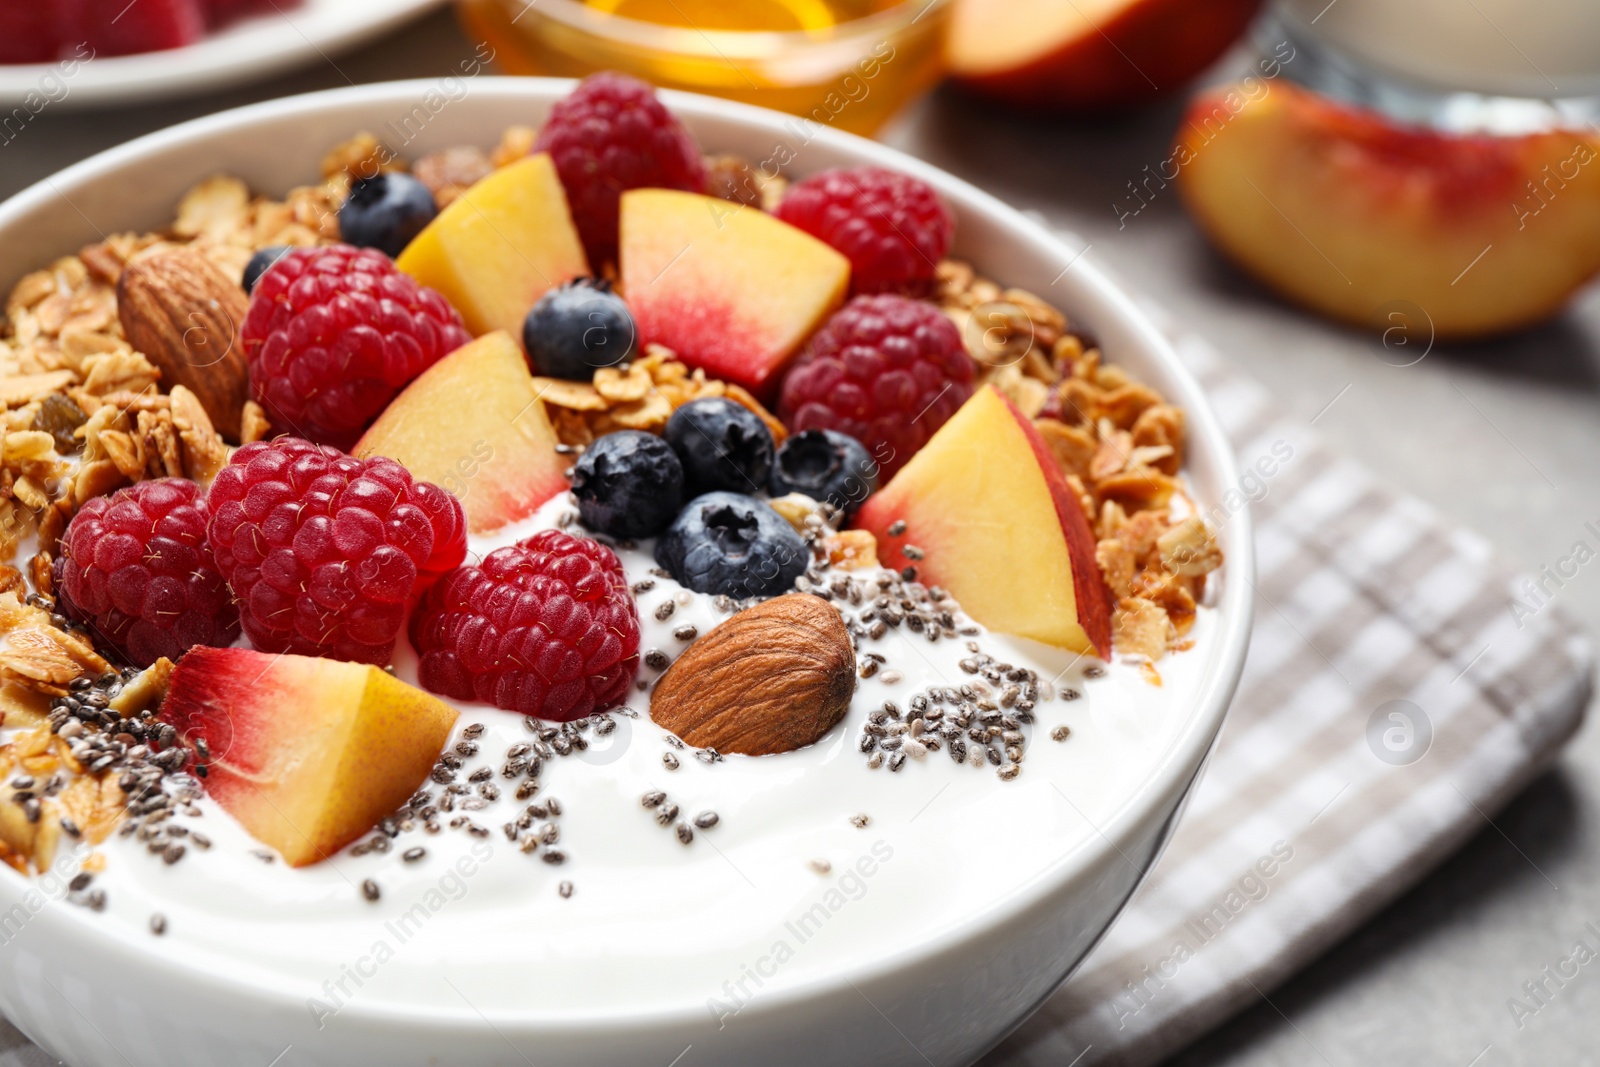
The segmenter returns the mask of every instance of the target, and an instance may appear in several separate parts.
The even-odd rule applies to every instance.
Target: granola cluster
[[[1101,353],[1071,331],[1065,315],[1031,292],[1003,288],[977,275],[970,265],[954,260],[941,263],[936,298],[960,329],[970,355],[980,364],[979,382],[991,384],[1033,421],[1074,490],[1097,537],[1096,558],[1116,603],[1113,644],[1119,654],[1143,657],[1148,665],[1185,646],[1208,573],[1221,565],[1222,555],[1209,528],[1195,515],[1177,475],[1184,460],[1185,422],[1183,411],[1115,365],[1104,364]]]
[[[727,397],[757,414],[771,431],[777,444],[786,438],[786,428],[753,395],[739,385],[709,378],[702,369],[690,370],[669,348],[651,343],[640,358],[623,367],[599,368],[589,383],[550,378],[535,378],[535,384],[562,444],[582,448],[604,434],[625,429],[661,433],[675,408],[705,397]]]

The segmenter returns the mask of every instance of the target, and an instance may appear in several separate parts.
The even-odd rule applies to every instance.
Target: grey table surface
[[[1531,571],[1567,555],[1600,509],[1600,289],[1583,292],[1565,316],[1539,329],[1500,342],[1434,348],[1422,362],[1403,368],[1372,337],[1326,324],[1280,303],[1211,252],[1170,192],[1121,226],[1113,207],[1145,165],[1164,159],[1180,106],[1174,103],[1112,123],[1090,125],[1010,117],[944,89],[894,122],[883,139],[1085,237],[1090,259],[1111,270],[1269,385],[1286,410],[1316,422],[1329,443],[1479,531]],[[1457,1067],[1599,1063],[1600,964],[1583,967],[1538,1014],[1517,1024],[1506,1002],[1583,940],[1600,949],[1585,923],[1600,923],[1600,729],[1582,731],[1557,766],[1491,819],[1462,850],[1335,949],[1276,991],[1169,1062],[1171,1067],[1400,1063]],[[379,43],[265,84],[195,100],[101,112],[52,109],[0,150],[0,198],[75,161],[135,136],[212,111],[285,94],[393,78],[442,76],[473,51],[450,16],[442,11]],[[1558,592],[1558,600],[1589,628],[1600,632],[1600,573],[1588,567]]]

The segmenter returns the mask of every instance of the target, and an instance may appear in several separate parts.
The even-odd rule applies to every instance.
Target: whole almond
[[[856,680],[854,650],[839,611],[814,595],[795,593],[774,598],[737,613],[694,642],[657,682],[651,698],[650,718],[691,745],[730,754],[763,755],[790,751],[819,741],[848,711]]]
[[[231,442],[239,442],[241,409],[249,398],[248,369],[239,334],[249,304],[240,286],[229,279],[199,251],[188,247],[173,247],[133,260],[123,271],[117,287],[119,317],[128,342],[160,370],[164,387],[185,386],[195,394],[218,432]]]

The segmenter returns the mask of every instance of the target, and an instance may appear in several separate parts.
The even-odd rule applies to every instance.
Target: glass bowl
[[[457,9],[468,32],[492,46],[497,63],[508,73],[578,77],[603,69],[623,71],[662,87],[694,91],[785,111],[822,125],[869,135],[906,104],[933,86],[943,72],[942,41],[951,0],[756,0],[735,4],[682,0],[462,0]]]

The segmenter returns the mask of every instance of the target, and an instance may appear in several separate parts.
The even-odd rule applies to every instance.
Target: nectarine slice
[[[711,197],[676,191],[639,188],[621,197],[620,262],[622,291],[636,322],[641,343],[655,342],[673,349],[685,363],[769,396],[782,369],[823,319],[841,304],[849,285],[850,261],[823,242],[759,210]]]
[[[875,534],[881,563],[892,569],[915,568],[920,582],[944,586],[974,620],[997,632],[1013,634],[1077,652],[1111,654],[1110,596],[1095,561],[1095,541],[1086,517],[1045,444],[1029,421],[990,385],[974,394],[884,488],[863,503],[854,524]],[[891,536],[889,529],[903,520],[905,532]],[[919,559],[905,553],[908,545],[920,550]]]
[[[468,330],[476,336],[500,329],[519,339],[524,318],[544,291],[590,271],[558,175],[548,155],[541,153],[501,168],[470,187],[435,218],[402,252],[395,265],[421,283],[439,291],[461,314]]]
[[[1023,108],[1085,111],[1121,109],[1178,88],[1217,59],[1244,32],[1263,0],[955,0],[945,48],[953,75],[974,90]]]
[[[333,855],[400,807],[427,778],[457,719],[457,712],[442,701],[370,665],[294,655],[271,655],[247,649],[197,647],[184,656],[174,673],[161,712],[206,769],[205,790],[261,842],[277,850],[291,866],[303,866]]]
[[[498,330],[460,348],[429,368],[400,394],[356,444],[352,453],[361,459],[379,454],[398,461],[418,479],[440,485],[460,498],[472,533],[486,533],[529,515],[568,486],[564,473],[571,461],[555,453],[557,441],[519,344]]]
[[[1253,100],[1227,86],[1201,96],[1188,112],[1175,149],[1182,193],[1197,222],[1221,250],[1265,284],[1295,302],[1335,318],[1382,329],[1406,328],[1408,344],[1426,342],[1425,333],[1452,338],[1488,335],[1531,324],[1555,312],[1600,266],[1600,142],[1591,132],[1565,131],[1516,136],[1462,136],[1397,126],[1374,114],[1329,101],[1287,84],[1275,84],[1268,95]]]

